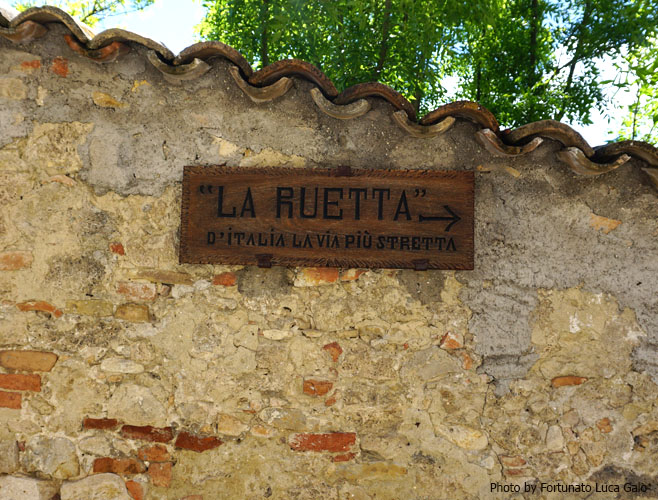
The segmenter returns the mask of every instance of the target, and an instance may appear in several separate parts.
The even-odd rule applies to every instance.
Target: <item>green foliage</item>
[[[197,29],[203,39],[220,40],[239,49],[254,66],[261,67],[279,59],[298,58],[316,64],[341,90],[356,83],[376,80],[389,85],[404,95],[423,113],[448,100],[459,98],[475,100],[492,110],[504,125],[512,126],[548,118],[588,124],[592,107],[605,107],[604,85],[601,81],[599,68],[602,59],[640,51],[658,31],[658,0],[485,0],[476,2],[456,0],[203,0],[207,15]],[[457,87],[450,93],[444,82],[458,81]],[[655,89],[655,83],[648,82],[648,87]]]
[[[623,139],[640,140],[653,143],[658,143],[658,39],[654,39],[652,45],[641,48],[626,56],[621,76],[615,84],[620,90],[632,93],[634,97],[633,101],[627,108],[627,113],[622,124],[623,128],[619,133],[619,138]]]
[[[20,11],[33,7],[47,5],[58,7],[92,27],[103,18],[126,13],[143,9],[153,4],[155,0],[91,0],[85,1],[63,0],[49,0],[45,1],[33,0],[22,0],[14,3],[13,7]]]

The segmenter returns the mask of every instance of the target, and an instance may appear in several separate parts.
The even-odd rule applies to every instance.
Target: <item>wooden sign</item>
[[[258,265],[265,268],[274,265],[380,268],[447,269],[474,269],[474,174],[468,171],[404,171],[335,169],[331,170],[274,168],[184,167],[180,245],[180,262]]]

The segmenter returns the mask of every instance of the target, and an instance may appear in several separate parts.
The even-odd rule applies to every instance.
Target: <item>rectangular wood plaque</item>
[[[180,244],[180,262],[257,265],[267,267],[272,265],[380,268],[448,269],[474,269],[474,173],[467,171],[405,171],[336,169],[330,170],[273,168],[191,167],[184,168]]]

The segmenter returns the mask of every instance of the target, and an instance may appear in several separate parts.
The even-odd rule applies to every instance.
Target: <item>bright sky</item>
[[[142,11],[107,18],[94,27],[97,32],[114,27],[124,28],[147,37],[164,44],[176,54],[197,41],[194,29],[204,16],[204,11],[201,0],[156,0],[154,5]],[[588,126],[571,125],[593,146],[603,144],[607,141],[614,138],[608,131],[615,128],[615,120],[610,125],[602,114],[595,111],[591,117],[595,124]],[[629,98],[623,95],[618,95],[617,100],[624,104]],[[606,74],[606,67],[601,78],[611,79],[613,75]],[[611,66],[607,71],[611,71]]]

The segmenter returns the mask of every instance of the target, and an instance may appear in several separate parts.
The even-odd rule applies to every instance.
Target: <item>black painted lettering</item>
[[[249,212],[251,218],[255,218],[256,216],[254,204],[250,188],[247,188],[247,190],[241,211],[240,217],[245,217],[245,213]]]
[[[385,245],[385,237],[383,236],[379,236],[377,237],[377,241],[376,248],[379,249],[383,249]]]
[[[282,207],[286,206],[288,210],[287,218],[292,218],[293,208],[293,203],[292,201],[294,193],[294,189],[291,187],[277,187],[276,208],[276,218],[281,218]]]
[[[346,249],[350,247],[350,245],[353,245],[355,241],[355,236],[352,234],[347,234],[349,235],[345,235],[345,247]]]
[[[456,251],[456,247],[453,238],[449,238],[448,243],[446,249],[448,251]]]
[[[388,200],[390,200],[390,189],[378,188],[373,188],[372,191],[373,197],[378,194],[378,220],[383,220],[383,209],[384,195],[386,194]]]
[[[314,206],[312,214],[305,214],[305,207],[306,187],[302,187],[300,190],[300,218],[317,218],[318,200],[318,194],[319,188],[315,188],[314,202]]]
[[[352,194],[355,193],[355,205],[354,220],[360,220],[360,207],[361,195],[363,195],[363,200],[367,200],[367,188],[349,188],[349,199],[352,199]]]
[[[234,206],[231,213],[223,213],[223,202],[224,186],[218,186],[218,210],[217,217],[223,218],[236,217],[236,209]]]
[[[214,244],[216,239],[215,233],[213,232],[208,232],[207,235],[207,244],[210,245]]]
[[[329,206],[333,206],[338,207],[339,203],[337,200],[329,201],[329,197],[330,193],[336,193],[339,195],[339,199],[342,200],[343,198],[343,188],[324,188],[323,213],[323,218],[328,219],[343,220],[343,210],[339,208],[338,214],[329,214]]]
[[[406,220],[411,220],[411,216],[409,210],[405,190],[402,190],[402,193],[400,197],[399,201],[393,220],[397,221],[399,216],[402,214],[406,215]]]

